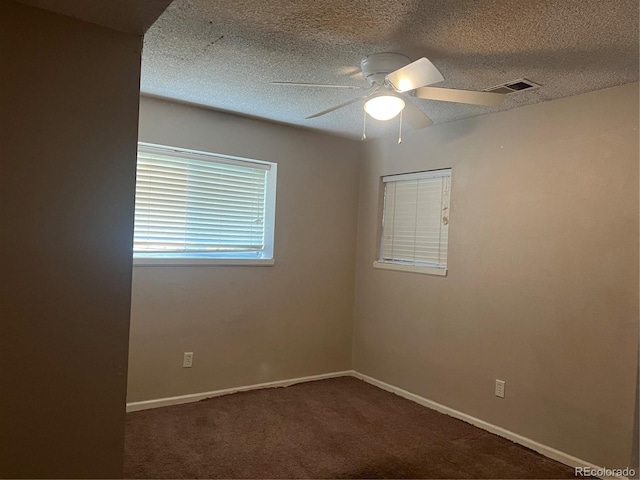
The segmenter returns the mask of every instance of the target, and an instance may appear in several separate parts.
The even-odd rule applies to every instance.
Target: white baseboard
[[[131,412],[168,406],[196,402],[204,399],[226,395],[238,392],[277,387],[284,387],[300,383],[347,376],[351,376],[429,408],[471,424],[481,429],[507,439],[531,449],[547,457],[571,467],[586,467],[593,471],[604,470],[603,468],[518,434],[438,403],[353,370],[335,372],[282,380],[219,390],[143,401],[127,403],[126,411]],[[601,476],[602,480],[629,480],[625,477],[616,476]]]
[[[354,376],[354,370],[342,371],[282,380],[251,385],[206,392],[197,393],[178,396],[161,398],[135,402],[126,403],[126,411],[131,412],[181,404],[196,402],[201,400],[230,394],[239,392],[259,389],[290,386],[299,383],[346,376]]]
[[[380,388],[396,394],[402,397],[439,412],[464,421],[484,430],[517,443],[537,452],[547,457],[571,467],[586,467],[593,471],[603,471],[605,469],[566,453],[540,443],[518,434],[433,401],[399,388],[358,372],[354,371],[353,376]],[[602,480],[628,480],[627,477],[615,476],[601,476]]]

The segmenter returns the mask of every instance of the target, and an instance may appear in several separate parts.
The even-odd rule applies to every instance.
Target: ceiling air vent
[[[529,80],[523,78],[517,80],[485,89],[484,91],[496,93],[508,94],[516,92],[531,90],[541,86]]]

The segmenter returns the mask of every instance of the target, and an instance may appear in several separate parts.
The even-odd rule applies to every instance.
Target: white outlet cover
[[[505,381],[496,379],[495,386],[495,394],[497,397],[504,398],[505,396],[505,386],[506,382]]]
[[[185,352],[183,358],[183,368],[191,368],[193,364],[193,352]]]

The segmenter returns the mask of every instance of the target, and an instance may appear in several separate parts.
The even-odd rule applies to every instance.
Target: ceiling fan
[[[363,58],[360,67],[364,79],[369,83],[368,87],[349,85],[320,84],[291,82],[271,82],[271,84],[310,87],[337,88],[369,90],[369,93],[309,116],[306,119],[319,117],[365,99],[364,108],[366,123],[366,114],[378,120],[389,120],[401,114],[412,128],[419,129],[427,127],[433,124],[432,120],[414,103],[413,98],[489,106],[499,106],[506,95],[498,93],[433,87],[429,86],[441,82],[444,78],[438,69],[426,58],[421,58],[413,62],[406,56],[396,53],[376,53]],[[363,140],[367,136],[363,132]]]

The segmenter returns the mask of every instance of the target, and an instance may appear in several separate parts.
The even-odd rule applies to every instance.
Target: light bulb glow
[[[412,83],[409,79],[405,78],[401,78],[399,82],[397,90],[401,92],[403,92],[414,89]]]
[[[401,98],[390,95],[382,95],[371,98],[364,104],[364,109],[372,118],[383,121],[389,120],[397,116],[405,107],[405,103]]]

